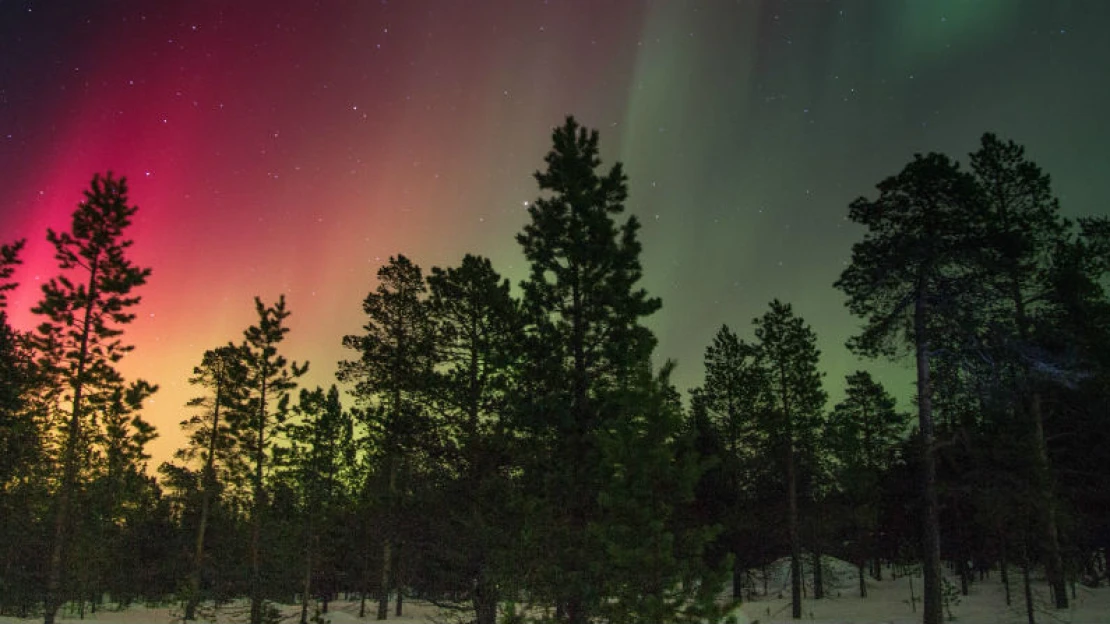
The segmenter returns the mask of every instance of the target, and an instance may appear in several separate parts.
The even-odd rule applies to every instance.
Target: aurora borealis
[[[751,321],[776,297],[789,302],[818,332],[831,398],[837,400],[844,375],[858,368],[880,370],[907,395],[898,367],[859,361],[842,346],[856,325],[832,285],[861,231],[846,221],[848,203],[920,152],[940,150],[964,161],[985,130],[1019,142],[1050,175],[1065,215],[1110,214],[1110,82],[1110,3],[1015,0],[541,1],[103,2],[2,0],[0,12],[0,240],[30,239],[9,311],[17,328],[30,329],[38,282],[55,274],[45,228],[62,229],[94,171],[128,176],[139,212],[132,233],[135,260],[154,269],[127,339],[137,346],[122,368],[162,386],[146,412],[162,435],[151,447],[157,463],[181,442],[177,426],[190,393],[186,378],[205,350],[236,339],[254,319],[253,295],[272,302],[285,292],[292,314],[284,354],[312,365],[307,384],[330,384],[343,334],[359,331],[362,301],[381,262],[400,252],[424,267],[455,265],[467,251],[488,255],[498,270],[518,282],[525,270],[515,237],[537,192],[532,176],[548,149],[550,129],[569,114],[599,131],[607,162],[623,161],[630,179],[629,211],[641,218],[645,287],[665,304],[650,324],[660,340],[657,357],[678,359],[677,381],[684,389],[699,382],[703,350],[723,322],[749,337]]]

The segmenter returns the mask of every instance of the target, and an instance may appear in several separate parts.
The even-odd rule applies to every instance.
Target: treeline
[[[1064,220],[1045,176],[1016,145],[985,135],[966,172],[944,155],[920,156],[850,208],[851,219],[866,228],[837,284],[863,325],[849,345],[863,357],[913,357],[919,373],[916,423],[866,371],[848,376],[844,401],[828,407],[814,331],[785,303],[774,300],[746,339],[724,325],[705,351],[705,379],[686,406],[669,378],[673,363],[653,364],[655,338],[642,322],[662,305],[642,289],[637,219],[623,216],[628,184],[620,166],[601,167],[597,134],[569,119],[555,130],[529,221],[517,238],[531,270],[516,296],[487,258],[467,254],[458,266],[424,270],[402,254],[388,259],[363,303],[365,325],[341,341],[347,352],[336,381],[347,391],[299,386],[308,365],[286,359],[286,301],[254,299],[257,319],[238,340],[199,353],[184,422],[188,443],[150,476],[145,446],[157,433],[140,415],[155,386],[122,378],[115,365],[131,349],[122,338],[150,271],[129,261],[126,231],[133,213],[124,179],[96,176],[67,233],[48,232],[59,274],[44,286],[35,331],[15,332],[0,309],[0,613],[54,619],[58,609],[172,601],[184,620],[201,619],[213,606],[248,597],[251,624],[275,620],[274,603],[300,602],[302,622],[319,619],[339,595],[360,599],[360,616],[387,618],[413,596],[462,612],[479,624],[537,620],[566,622],[715,621],[732,607],[718,598],[730,580],[736,601],[761,591],[752,572],[789,557],[794,617],[801,617],[801,594],[824,595],[822,555],[855,563],[861,596],[888,564],[923,566],[926,623],[941,622],[941,562],[949,562],[965,593],[979,571],[999,570],[1009,591],[1016,572],[1028,599],[1031,569],[1043,570],[1061,608],[1077,581],[1097,585],[1105,578],[1110,527],[1107,430],[1110,306],[1103,287],[1110,260],[1110,226],[1105,219]],[[20,240],[0,253],[0,306],[19,264]]]

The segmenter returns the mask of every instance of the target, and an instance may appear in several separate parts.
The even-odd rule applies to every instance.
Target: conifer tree
[[[66,549],[70,536],[72,507],[76,499],[84,466],[82,448],[91,441],[91,408],[104,404],[111,392],[124,384],[114,365],[132,348],[121,341],[122,327],[135,319],[129,310],[141,300],[131,292],[146,282],[151,269],[135,266],[126,254],[133,243],[124,236],[137,208],[128,204],[126,179],[95,175],[75,213],[70,231],[48,230],[47,240],[53,245],[61,273],[43,286],[43,300],[31,311],[43,318],[32,341],[39,356],[37,368],[60,392],[58,408],[67,412],[59,428],[61,474],[54,509],[54,538],[50,553],[43,621],[51,624],[62,601]]]
[[[739,538],[742,515],[740,506],[744,498],[741,491],[755,481],[759,460],[765,449],[765,436],[760,426],[767,407],[769,379],[760,361],[757,346],[743,341],[728,326],[722,326],[707,349],[704,357],[705,381],[699,393],[701,402],[727,451],[722,463],[731,492],[727,494],[732,503],[727,533],[733,542],[732,553],[735,558],[733,574],[733,598],[741,598],[742,583],[747,563]]]
[[[555,606],[557,620],[581,624],[603,615],[610,622],[639,616],[657,621],[672,617],[690,606],[691,597],[674,591],[686,559],[675,558],[677,537],[665,506],[682,504],[698,475],[678,464],[676,444],[660,444],[662,429],[682,424],[671,417],[670,393],[650,371],[655,338],[641,322],[661,306],[638,285],[641,275],[638,219],[630,217],[618,226],[614,220],[625,211],[626,179],[619,164],[601,172],[597,132],[580,127],[572,117],[553,131],[553,148],[545,158],[546,169],[535,173],[540,189],[548,193],[528,206],[530,221],[517,238],[532,269],[522,287],[527,329],[525,366],[522,372],[522,403],[514,411],[514,419],[528,443],[523,479],[532,513],[527,529],[532,546],[545,555],[534,566],[532,599]],[[629,592],[621,577],[638,561],[655,575],[641,593]],[[643,491],[648,473],[669,484],[671,497],[651,498]],[[654,523],[638,524],[630,520],[650,505],[657,513]],[[700,547],[684,551],[700,559]],[[687,578],[687,592],[700,586]]]
[[[284,323],[290,313],[285,306],[285,298],[282,294],[274,305],[266,306],[258,296],[254,302],[259,321],[245,331],[242,347],[246,396],[246,408],[236,430],[239,446],[245,450],[252,466],[251,487],[252,491],[250,552],[251,566],[250,599],[250,624],[262,624],[265,606],[263,593],[262,548],[263,517],[268,507],[266,484],[267,467],[271,464],[275,438],[279,432],[278,427],[288,416],[289,393],[296,387],[296,379],[307,372],[308,364],[291,363],[278,352],[278,347],[289,330]]]
[[[904,345],[912,345],[916,363],[918,414],[921,445],[924,596],[924,624],[940,624],[942,617],[939,520],[936,486],[935,442],[930,361],[939,345],[933,333],[944,319],[954,317],[967,301],[961,299],[977,291],[973,271],[968,271],[969,255],[978,252],[969,235],[980,231],[979,216],[974,209],[975,182],[945,155],[932,153],[925,156],[918,155],[897,175],[880,182],[878,199],[859,198],[850,205],[850,219],[868,228],[862,240],[853,245],[851,262],[834,285],[847,295],[849,311],[865,320],[862,332],[850,341],[850,347],[867,356],[896,356]]]
[[[898,443],[906,435],[907,415],[896,411],[894,398],[864,370],[846,376],[845,399],[836,405],[829,419],[829,434],[831,450],[838,461],[840,487],[853,516],[853,539],[856,544],[860,597],[866,597],[865,569],[869,557],[873,557],[874,532],[878,529],[881,488],[881,480],[889,467]]]
[[[17,287],[17,283],[9,281],[20,262],[19,254],[24,245],[24,239],[9,245],[0,245],[0,498],[4,495],[13,484],[13,480],[23,471],[38,446],[38,437],[37,427],[25,408],[25,393],[30,380],[30,355],[20,334],[9,325],[6,311],[7,293]]]
[[[1035,376],[1033,363],[1038,347],[1038,325],[1044,323],[1050,285],[1047,271],[1052,255],[1062,244],[1066,227],[1051,189],[1050,177],[1024,156],[1024,148],[1011,141],[1004,142],[988,132],[982,136],[980,149],[970,155],[970,164],[985,209],[983,255],[985,281],[992,288],[987,309],[989,338],[1009,371],[1010,393],[1018,399],[1014,410],[1025,421],[1033,454],[1034,477],[1046,575],[1052,588],[1056,609],[1067,609],[1068,600],[1059,540],[1058,504],[1052,485],[1053,478],[1044,433],[1043,381]]]
[[[378,619],[383,620],[388,617],[389,590],[397,588],[400,601],[400,587],[395,582],[393,564],[398,537],[397,512],[406,469],[411,466],[411,456],[434,431],[416,395],[426,387],[435,361],[435,337],[426,300],[427,287],[420,268],[403,255],[397,255],[378,271],[379,286],[364,299],[363,309],[369,319],[364,326],[365,334],[344,336],[343,345],[357,353],[359,359],[340,362],[340,381],[354,382],[356,398],[368,408],[364,413],[370,418],[370,441],[375,445],[379,462],[375,475],[379,480],[377,495],[382,504],[385,523],[382,539],[378,593]]]
[[[449,464],[444,496],[446,508],[440,515],[445,543],[435,549],[435,568],[450,586],[465,591],[477,624],[495,624],[503,587],[513,580],[505,571],[505,560],[514,555],[506,548],[516,537],[515,513],[509,503],[512,485],[505,476],[513,464],[509,410],[514,372],[520,360],[521,321],[517,303],[512,299],[508,280],[503,280],[487,258],[467,254],[458,267],[434,268],[429,278],[431,318],[435,321],[441,362],[429,390],[433,401],[442,414],[444,429],[442,457]]]
[[[299,493],[302,518],[302,575],[300,624],[307,624],[309,602],[314,590],[314,576],[324,561],[316,555],[324,549],[320,536],[334,516],[335,506],[339,499],[339,480],[344,447],[353,439],[353,421],[350,413],[343,410],[339,398],[338,388],[333,384],[326,394],[320,386],[311,391],[301,389],[298,404],[294,407],[295,418],[287,422],[283,428],[287,444],[282,451],[287,455],[281,462]]]
[[[45,491],[42,475],[44,469],[42,420],[38,415],[34,398],[37,392],[33,367],[33,355],[28,347],[26,335],[10,326],[6,312],[7,294],[18,285],[10,279],[21,262],[19,255],[25,243],[21,240],[9,245],[0,245],[0,612],[12,612],[26,616],[33,601],[41,600],[41,585],[39,561],[41,553],[47,545],[42,542],[42,519],[39,513]]]
[[[200,599],[205,555],[205,543],[211,509],[220,491],[231,482],[242,480],[246,470],[230,423],[242,422],[245,397],[245,354],[241,348],[230,344],[205,351],[200,364],[194,368],[188,383],[202,389],[206,393],[188,400],[187,406],[196,411],[180,424],[188,433],[187,444],[174,453],[176,458],[188,464],[200,462],[200,505],[193,548],[193,557],[185,596],[183,620],[194,620]]]
[[[769,311],[755,321],[759,353],[769,381],[769,410],[765,421],[772,448],[778,451],[783,462],[788,508],[788,528],[791,553],[791,594],[793,619],[801,618],[801,590],[802,582],[801,545],[799,533],[798,493],[800,465],[806,449],[812,451],[816,430],[821,423],[826,396],[821,386],[821,375],[817,368],[819,353],[816,347],[816,336],[801,318],[795,316],[790,305],[774,299]]]

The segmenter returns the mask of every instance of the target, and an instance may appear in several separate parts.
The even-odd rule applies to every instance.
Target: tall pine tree
[[[936,484],[935,441],[930,360],[939,346],[931,332],[966,305],[962,297],[974,292],[974,271],[968,271],[970,253],[978,252],[968,238],[980,228],[974,208],[975,182],[943,154],[931,153],[925,156],[918,155],[897,175],[880,182],[878,199],[859,198],[850,205],[850,219],[868,228],[863,239],[853,245],[851,262],[834,285],[847,295],[849,311],[865,320],[862,332],[850,341],[850,347],[867,356],[897,355],[905,344],[911,345],[916,361],[918,414],[921,443],[923,545],[921,549],[924,574],[924,624],[940,624],[942,617],[939,517]]]
[[[445,430],[443,458],[448,464],[442,503],[446,507],[438,515],[440,529],[434,533],[445,537],[445,543],[435,548],[433,565],[442,585],[465,593],[477,624],[495,624],[503,589],[514,581],[508,562],[514,555],[507,547],[517,539],[517,515],[509,501],[514,494],[509,472],[514,464],[509,405],[520,357],[521,321],[517,303],[512,299],[508,280],[503,280],[488,259],[467,254],[458,267],[434,268],[429,278],[431,315],[436,325],[441,363],[429,391],[435,406],[442,412]]]
[[[435,336],[426,299],[427,288],[421,269],[405,256],[397,255],[378,271],[379,286],[364,299],[363,309],[368,318],[362,335],[344,336],[343,345],[358,354],[358,359],[339,362],[340,381],[354,382],[356,398],[368,408],[362,413],[369,417],[370,437],[378,464],[373,476],[379,480],[376,491],[384,519],[380,552],[378,586],[378,619],[383,620],[388,617],[389,590],[399,587],[394,578],[394,558],[399,535],[398,510],[405,474],[413,454],[434,431],[417,397],[428,383],[435,360]]]
[[[289,393],[296,387],[296,379],[307,372],[308,364],[291,363],[278,352],[278,346],[290,329],[284,323],[290,313],[285,307],[285,298],[282,294],[274,305],[266,306],[258,296],[254,299],[259,322],[245,330],[242,348],[246,394],[246,408],[237,430],[239,446],[246,451],[252,466],[251,486],[252,490],[250,554],[251,565],[250,586],[250,624],[262,624],[265,613],[262,549],[263,521],[268,505],[266,478],[280,424],[284,422],[288,414]]]
[[[598,135],[569,118],[552,132],[553,148],[545,158],[546,168],[534,174],[544,195],[528,206],[530,221],[517,237],[530,264],[530,277],[522,283],[527,332],[522,398],[514,417],[530,446],[523,472],[531,519],[526,529],[533,547],[545,555],[535,563],[532,599],[554,606],[558,621],[581,624],[600,616],[614,622],[640,616],[655,621],[671,618],[691,605],[689,597],[674,591],[686,561],[675,555],[680,536],[674,535],[670,513],[692,490],[697,471],[687,471],[676,459],[680,418],[675,419],[667,381],[650,373],[655,338],[641,322],[661,306],[638,285],[642,275],[637,218],[629,217],[619,226],[614,221],[623,212],[628,186],[620,164],[601,171]],[[640,592],[630,592],[624,580],[649,571],[652,576]],[[643,490],[653,478],[667,494],[653,497]],[[644,524],[641,512],[651,507],[655,520]],[[687,578],[686,590],[693,591],[697,584]],[[700,548],[685,551],[700,558]]]
[[[48,230],[47,240],[52,244],[61,274],[43,285],[43,300],[31,311],[43,318],[32,341],[38,354],[38,369],[60,392],[58,409],[66,412],[63,422],[59,423],[61,475],[54,508],[54,538],[50,553],[44,612],[46,624],[51,624],[65,595],[63,587],[66,549],[72,527],[72,507],[77,497],[85,454],[81,450],[92,441],[90,407],[103,406],[113,390],[121,387],[124,381],[114,366],[132,347],[122,343],[122,327],[135,319],[129,310],[141,300],[131,291],[144,284],[152,271],[134,265],[127,255],[132,243],[124,234],[137,208],[128,204],[126,179],[116,177],[95,175],[76,211],[69,231]]]
[[[791,555],[791,593],[792,615],[795,620],[801,618],[801,592],[802,586],[801,541],[799,533],[799,480],[803,458],[811,459],[817,429],[821,424],[826,396],[822,388],[821,375],[817,368],[819,353],[816,347],[816,335],[802,319],[794,315],[791,305],[773,300],[769,311],[755,321],[759,354],[769,382],[769,407],[765,422],[771,445],[779,454],[784,469],[788,515],[788,532]]]

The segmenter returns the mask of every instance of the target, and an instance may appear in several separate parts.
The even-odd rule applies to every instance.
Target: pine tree
[[[678,540],[669,513],[693,487],[698,472],[679,465],[677,444],[658,443],[669,426],[676,441],[682,420],[672,418],[669,393],[650,372],[650,358],[656,339],[641,321],[661,306],[638,285],[641,275],[638,219],[630,216],[619,228],[613,220],[623,212],[627,194],[626,179],[619,164],[602,173],[597,131],[586,130],[571,117],[553,132],[553,150],[545,157],[546,169],[535,174],[541,190],[549,192],[528,206],[530,221],[517,237],[531,266],[530,277],[522,283],[527,330],[525,363],[522,372],[521,403],[514,410],[514,418],[528,448],[522,479],[530,508],[528,531],[530,546],[545,554],[532,573],[531,599],[555,606],[557,620],[580,624],[602,615],[611,622],[638,616],[659,620],[677,616],[694,598],[673,591],[688,560],[675,555]],[[629,592],[622,578],[636,563],[654,576],[640,592]],[[671,494],[653,497],[644,490],[651,473]],[[657,512],[656,521],[640,525],[631,520],[649,507]],[[687,578],[686,590],[693,592],[698,584]],[[700,559],[700,547],[684,551]]]
[[[220,491],[230,482],[239,481],[247,474],[230,423],[242,420],[245,398],[245,354],[240,347],[228,345],[205,351],[200,364],[194,368],[188,383],[204,390],[205,394],[189,400],[187,406],[196,411],[180,425],[188,432],[187,445],[176,452],[175,457],[187,465],[200,463],[200,506],[194,542],[192,564],[185,594],[183,620],[196,620],[196,608],[200,602],[205,553],[205,541],[208,530],[211,509]]]
[[[61,274],[43,286],[43,300],[31,311],[44,317],[32,341],[39,356],[37,364],[41,374],[65,395],[58,400],[67,404],[65,421],[61,426],[61,475],[54,512],[54,538],[50,553],[43,621],[51,624],[63,598],[63,578],[66,548],[70,533],[72,507],[80,487],[79,478],[84,468],[82,449],[90,440],[91,407],[104,403],[106,395],[124,383],[114,366],[132,347],[122,344],[120,327],[132,321],[135,315],[127,311],[140,301],[131,291],[145,283],[151,269],[136,267],[125,255],[133,243],[124,234],[138,208],[128,205],[126,178],[114,179],[110,173],[106,176],[96,175],[73,216],[71,231],[58,233],[49,229],[47,239],[54,247]]]
[[[741,519],[740,506],[744,499],[741,491],[754,481],[759,458],[765,447],[765,441],[759,426],[768,398],[768,377],[760,361],[757,346],[743,341],[728,326],[722,326],[707,349],[704,358],[705,380],[699,394],[699,399],[724,445],[727,454],[722,458],[730,489],[729,498],[733,503],[729,519],[728,533],[733,541],[732,553],[735,557],[733,575],[733,598],[741,598],[742,582],[747,563],[739,535]]]
[[[853,537],[856,547],[860,595],[866,597],[865,569],[868,559],[874,557],[874,532],[878,529],[882,478],[890,467],[897,445],[906,434],[907,415],[897,411],[893,397],[865,371],[857,371],[846,377],[845,399],[836,405],[829,419],[831,450],[838,461],[840,487],[853,516]]]
[[[86,590],[80,598],[87,596],[95,607],[104,593],[109,593],[118,604],[125,605],[133,597],[142,595],[153,596],[150,588],[143,587],[137,581],[130,557],[131,530],[145,520],[146,504],[154,494],[155,485],[145,474],[149,457],[146,446],[158,436],[155,428],[141,417],[144,401],[156,391],[156,387],[141,380],[122,388],[115,389],[102,415],[97,444],[98,451],[91,459],[95,466],[86,497],[85,532],[79,535],[79,545],[89,556],[81,558],[81,572]]]
[[[1046,571],[1057,609],[1066,609],[1068,601],[1058,534],[1058,505],[1052,484],[1052,471],[1045,442],[1042,391],[1029,360],[1037,350],[1036,325],[1043,320],[1048,267],[1053,253],[1062,243],[1066,226],[1059,214],[1058,203],[1052,195],[1049,176],[1024,156],[1024,148],[1011,141],[1004,142],[989,133],[982,136],[980,149],[970,155],[971,168],[987,213],[984,230],[984,271],[987,283],[992,287],[989,325],[992,342],[1000,347],[1003,362],[1016,369],[1011,377],[1011,392],[1017,399],[1016,411],[1026,420],[1033,451],[1034,472]]]
[[[362,413],[370,417],[371,439],[378,454],[378,496],[384,508],[385,527],[382,537],[377,618],[382,621],[388,617],[389,591],[396,587],[400,602],[400,588],[394,578],[393,562],[398,539],[397,512],[404,476],[413,452],[421,447],[422,441],[435,432],[416,397],[427,384],[435,362],[434,333],[426,300],[426,285],[420,268],[403,255],[397,255],[378,271],[379,286],[363,301],[363,309],[368,318],[363,335],[344,336],[343,345],[357,352],[360,359],[340,362],[340,380],[355,383],[355,395],[368,409]]]
[[[0,245],[0,612],[28,616],[32,602],[41,598],[40,570],[37,565],[42,550],[49,545],[43,542],[41,510],[45,493],[43,474],[45,464],[42,425],[34,398],[37,393],[32,354],[27,344],[27,336],[11,327],[6,313],[7,293],[16,288],[18,284],[10,280],[21,261],[19,255],[25,242],[21,240],[9,245]]]
[[[339,398],[338,388],[332,385],[326,394],[320,386],[312,391],[301,389],[298,404],[294,407],[295,418],[287,422],[283,429],[288,444],[282,451],[288,456],[281,462],[298,491],[302,521],[303,566],[300,624],[307,624],[309,602],[315,588],[313,584],[314,576],[325,561],[316,555],[324,548],[319,537],[333,518],[340,487],[339,478],[342,467],[342,451],[353,438],[353,421],[350,413],[343,410]]]
[[[436,515],[442,519],[445,542],[434,549],[438,575],[452,587],[466,593],[478,624],[495,624],[503,587],[514,579],[505,570],[505,560],[515,555],[506,547],[516,539],[516,516],[508,501],[513,495],[507,473],[513,463],[508,410],[514,371],[520,356],[520,313],[510,294],[509,280],[502,280],[488,259],[467,254],[457,268],[434,268],[429,278],[431,314],[437,329],[441,363],[429,391],[434,403],[443,415],[443,457],[448,463],[443,510]]]
[[[282,294],[276,304],[267,307],[258,296],[254,299],[259,322],[247,329],[242,347],[245,369],[246,409],[236,431],[239,446],[246,451],[252,466],[251,486],[252,490],[250,551],[251,567],[250,598],[250,624],[261,624],[264,616],[264,594],[262,564],[262,543],[263,517],[268,506],[266,483],[267,467],[271,462],[275,438],[279,432],[278,427],[288,416],[289,393],[296,387],[296,379],[307,372],[308,364],[291,363],[278,353],[278,346],[290,329],[283,324],[290,313],[285,306],[285,298]]]
[[[977,251],[968,236],[981,230],[974,209],[975,182],[944,155],[933,153],[923,156],[918,155],[899,174],[880,182],[878,199],[859,198],[851,204],[849,218],[867,228],[863,239],[852,247],[852,261],[834,285],[847,294],[849,311],[865,320],[864,330],[849,343],[858,352],[871,356],[898,354],[900,345],[912,344],[917,368],[918,423],[920,428],[923,512],[924,624],[940,624],[942,617],[939,520],[936,486],[935,435],[931,401],[933,392],[930,376],[930,360],[939,345],[931,332],[946,318],[953,317],[962,306],[961,298],[975,292],[973,271],[968,272],[968,254]]]
[[[20,261],[19,254],[24,245],[24,239],[10,245],[0,245],[0,498],[14,485],[13,481],[23,473],[39,445],[37,428],[26,408],[26,392],[31,381],[30,358],[23,336],[9,325],[5,309],[7,304],[6,293],[17,287],[17,283],[9,281]]]
[[[772,447],[781,452],[787,490],[789,543],[791,552],[792,602],[792,615],[795,620],[801,618],[801,597],[802,573],[798,505],[799,468],[806,450],[812,450],[816,430],[821,423],[826,396],[821,386],[821,375],[817,368],[819,353],[816,347],[816,336],[801,318],[795,316],[790,305],[775,300],[770,303],[770,311],[755,321],[759,354],[769,380],[769,410],[766,424]]]

